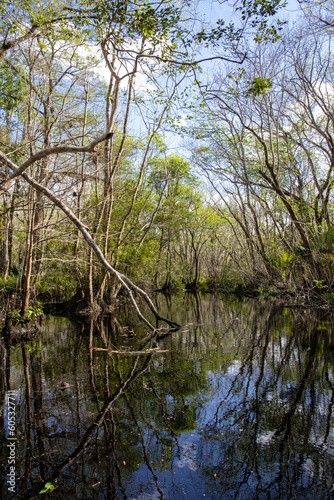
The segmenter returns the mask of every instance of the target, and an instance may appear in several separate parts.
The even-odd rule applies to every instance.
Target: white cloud
[[[134,65],[134,59],[131,51],[136,52],[141,48],[135,42],[125,44],[123,53],[124,57],[120,58],[114,62],[114,68],[117,75],[121,78],[121,88],[126,88],[128,83],[128,79],[126,75],[132,72]],[[94,72],[102,79],[106,82],[109,82],[110,76],[110,71],[106,62],[103,57],[100,47],[91,45],[81,46],[79,53],[81,57],[86,58],[89,62],[92,58],[100,60],[94,68]],[[149,81],[145,73],[148,68],[147,63],[143,61],[137,70],[134,85],[136,91],[140,93],[149,90],[153,90],[154,86]],[[146,51],[149,51],[151,47],[147,43]]]

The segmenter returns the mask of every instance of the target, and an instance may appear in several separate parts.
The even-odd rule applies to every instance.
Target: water
[[[188,295],[170,301],[161,296],[156,299],[161,310],[184,325],[181,330],[161,338],[157,344],[147,343],[148,333],[129,311],[123,310],[117,318],[75,324],[64,318],[48,317],[39,338],[8,347],[1,341],[0,348],[1,401],[1,498],[43,498],[39,493],[47,482],[55,488],[51,494],[56,499],[226,499],[334,499],[334,370],[334,342],[333,317],[309,310],[280,308],[270,303],[250,300],[234,301],[209,296],[205,298]],[[7,444],[15,442],[15,494],[9,492],[10,450]],[[168,351],[137,355],[112,354],[104,349],[134,351],[144,347]],[[15,429],[9,426],[10,404],[15,404]],[[126,325],[137,335],[131,338],[120,328]],[[16,440],[10,440],[12,431]]]

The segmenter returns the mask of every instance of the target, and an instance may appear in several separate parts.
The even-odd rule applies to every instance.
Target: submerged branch
[[[126,356],[134,356],[150,354],[163,353],[169,352],[170,351],[156,348],[149,349],[144,351],[126,351],[114,350],[106,348],[93,348],[94,351],[108,352],[110,354],[118,354]]]

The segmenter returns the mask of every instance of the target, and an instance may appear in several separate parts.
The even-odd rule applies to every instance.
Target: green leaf
[[[44,489],[43,489],[38,493],[41,494],[51,492],[55,489],[55,487],[52,483],[48,482],[45,485]]]
[[[253,79],[250,83],[249,81],[250,86],[247,90],[246,93],[246,97],[254,96],[258,96],[263,94],[269,89],[272,87],[272,83],[269,78],[264,78],[258,77]]]

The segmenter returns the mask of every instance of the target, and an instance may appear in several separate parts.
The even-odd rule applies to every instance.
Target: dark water
[[[293,310],[258,301],[227,301],[220,298],[187,296],[175,299],[169,304],[163,296],[158,298],[161,308],[184,326],[180,331],[159,340],[158,347],[169,352],[126,356],[95,349],[102,348],[125,351],[158,346],[147,343],[147,333],[127,311],[117,318],[77,325],[64,318],[49,317],[38,339],[6,347],[0,343],[1,406],[1,498],[44,498],[39,493],[48,481],[56,488],[48,497],[59,499],[203,499],[334,499],[334,340],[333,317],[307,310]],[[8,491],[10,446],[15,441],[15,496]],[[128,339],[119,327],[127,325],[135,330],[137,336]],[[15,429],[9,426],[10,404],[15,402]],[[12,431],[17,441],[10,440]]]

